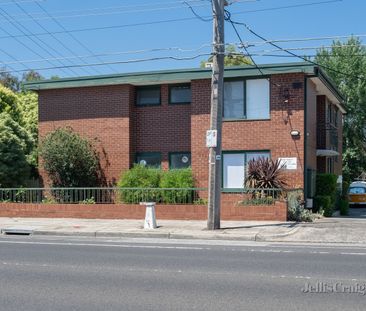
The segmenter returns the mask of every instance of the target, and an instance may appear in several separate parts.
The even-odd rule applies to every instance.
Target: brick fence
[[[0,217],[25,217],[48,218],[76,218],[99,219],[143,219],[145,215],[145,207],[137,204],[42,204],[20,203],[0,203]],[[229,201],[222,202],[221,213],[221,220],[262,220],[287,221],[287,202],[277,202],[273,205],[258,205],[254,206],[246,205],[239,205]],[[207,220],[207,206],[203,205],[176,205],[169,204],[165,205],[156,205],[156,219],[183,220]]]

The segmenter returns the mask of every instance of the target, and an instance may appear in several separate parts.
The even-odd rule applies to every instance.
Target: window
[[[334,172],[334,159],[331,157],[327,157],[327,173],[329,174],[333,174]]]
[[[169,103],[172,104],[187,104],[191,103],[191,86],[186,84],[181,84],[183,85],[176,85],[170,86],[169,91]]]
[[[269,95],[270,91],[269,82],[267,79],[249,79],[251,80],[237,81],[228,81],[224,83],[224,118],[229,119],[269,119],[270,113]]]
[[[338,109],[334,109],[334,120],[333,120],[335,127],[338,127]]]
[[[261,157],[268,158],[270,157],[270,153],[267,151],[260,151],[256,152],[237,152],[223,153],[223,188],[230,189],[240,189],[244,188],[244,184],[245,178],[246,167],[249,161],[253,159],[257,159]]]
[[[150,167],[156,168],[160,168],[161,166],[161,155],[160,153],[150,152],[148,153],[137,153],[135,159],[137,164],[139,164]]]
[[[139,87],[137,88],[136,99],[136,105],[140,106],[149,105],[160,105],[160,85],[158,86],[147,86]]]
[[[332,109],[331,104],[328,104],[327,107],[327,123],[330,124],[332,123]]]
[[[364,194],[366,193],[365,189],[366,190],[365,188],[359,187],[351,187],[349,190],[349,194]]]
[[[183,152],[179,153],[178,152],[176,153],[170,153],[169,156],[169,165],[170,169],[176,169],[189,168],[191,165],[191,153],[187,152]]]

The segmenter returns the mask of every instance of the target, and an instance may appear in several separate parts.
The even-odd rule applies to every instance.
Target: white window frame
[[[239,79],[241,80],[234,79],[225,81],[224,84],[229,83],[243,83],[242,113],[242,115],[234,116],[225,116],[225,104],[226,100],[224,91],[224,100],[223,119],[226,120],[269,120],[271,108],[270,97],[271,90],[270,85],[269,78],[254,78],[250,79]],[[268,92],[260,92],[262,99],[265,102],[259,107],[263,107],[259,110],[262,115],[253,113],[256,109],[257,106],[255,96],[249,97],[252,93],[251,88],[247,86],[257,81],[261,81],[265,83],[267,89],[268,87]],[[255,89],[256,85],[253,84],[255,94],[259,91]],[[225,84],[224,87],[225,90]],[[265,113],[262,112],[265,111]]]
[[[231,191],[240,190],[244,189],[245,175],[247,168],[248,160],[248,156],[256,154],[260,154],[269,158],[271,158],[271,152],[268,150],[252,150],[248,151],[229,151],[223,152],[222,161],[222,171],[223,169],[222,176],[222,188],[227,191]],[[228,179],[227,172],[225,164],[225,156],[239,155],[243,157],[243,164],[242,169],[240,168],[234,169],[235,172],[242,175],[242,180],[241,178],[242,186],[240,187],[227,187],[228,183]]]

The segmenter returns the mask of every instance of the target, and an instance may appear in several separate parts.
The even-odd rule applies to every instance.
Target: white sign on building
[[[279,160],[281,164],[281,167],[283,164],[283,169],[290,170],[296,170],[297,168],[297,159],[296,157],[293,157],[289,158],[279,158]]]
[[[206,146],[209,148],[213,148],[217,147],[217,130],[208,130],[206,134]]]

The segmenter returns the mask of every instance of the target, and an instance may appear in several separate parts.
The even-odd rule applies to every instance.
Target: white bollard
[[[144,224],[144,229],[156,229],[157,227],[155,211],[155,202],[142,202],[139,204],[147,206],[146,207],[145,219]]]

